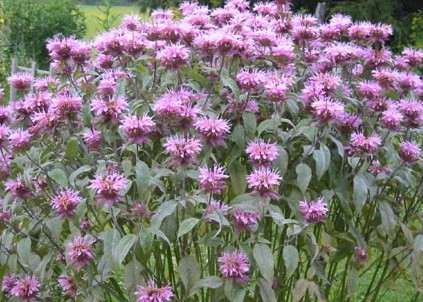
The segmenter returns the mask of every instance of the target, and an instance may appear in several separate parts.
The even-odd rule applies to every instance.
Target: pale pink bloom
[[[128,109],[128,104],[126,100],[120,97],[112,99],[107,99],[107,100],[99,98],[95,98],[91,103],[91,111],[95,113],[98,116],[105,122],[109,121],[116,122],[121,114]]]
[[[361,118],[356,115],[347,113],[344,112],[339,118],[338,122],[342,129],[347,131],[350,132],[353,130],[357,130],[358,128],[362,123],[362,122]]]
[[[12,131],[11,131],[9,135],[9,145],[12,151],[17,153],[22,152],[27,150],[31,147],[31,143],[32,135],[26,130],[17,129]]]
[[[35,80],[33,85],[35,89],[41,92],[44,92],[50,90],[56,90],[56,89],[60,83],[60,82],[57,78],[47,77],[43,77]]]
[[[195,128],[199,131],[206,141],[208,143],[214,146],[224,145],[224,139],[226,135],[230,133],[230,126],[229,122],[223,119],[210,117],[211,118],[204,118],[200,119],[194,124]]]
[[[170,45],[161,50],[157,55],[157,58],[162,65],[168,68],[173,69],[177,69],[181,67],[183,65],[187,64],[189,56],[189,50],[185,47],[182,45]]]
[[[121,27],[127,30],[132,31],[137,31],[141,29],[142,27],[139,16],[135,14],[131,14],[129,15],[124,15],[121,22]]]
[[[224,252],[223,256],[218,259],[218,262],[221,263],[219,269],[225,278],[233,280],[233,281],[242,285],[246,285],[249,280],[248,274],[250,269],[250,265],[247,256],[243,253],[239,251],[235,251],[233,252]]]
[[[341,103],[330,98],[322,97],[317,99],[311,103],[311,107],[314,108],[312,112],[317,119],[319,123],[324,124],[331,122],[335,122],[339,120],[343,116],[344,112],[344,104]]]
[[[382,166],[379,160],[373,160],[371,163],[370,168],[369,166],[369,171],[374,174],[384,173],[387,174],[392,172],[392,169],[389,167],[385,165],[386,166]]]
[[[271,162],[275,160],[278,156],[278,152],[276,144],[272,143],[266,143],[261,139],[257,139],[250,142],[246,148],[246,152],[249,157],[249,161],[255,166],[269,166]]]
[[[278,12],[278,9],[275,3],[268,3],[258,2],[260,3],[255,3],[254,8],[253,10],[259,14],[263,15],[264,16],[276,16]]]
[[[370,22],[366,21],[362,22],[359,22],[351,25],[348,29],[348,35],[350,39],[351,40],[355,42],[360,43],[368,42],[368,37],[369,39],[370,32],[372,25]]]
[[[419,127],[423,121],[423,103],[417,100],[409,99],[404,99],[399,102],[398,106],[400,111],[403,113],[406,120],[407,126],[413,127]]]
[[[215,200],[211,200],[208,206],[205,210],[205,214],[206,216],[210,216],[214,214],[216,211],[225,216],[228,214],[229,206],[224,203],[225,202]]]
[[[362,152],[368,154],[372,154],[378,149],[381,144],[381,139],[377,134],[367,137],[362,133],[361,132],[357,132],[352,134],[348,148],[350,149],[353,154],[358,154]]]
[[[105,204],[110,207],[122,198],[121,194],[119,192],[127,187],[129,183],[127,179],[122,175],[114,172],[105,176],[98,175],[93,179],[88,187],[89,188],[97,191],[97,195],[98,201],[100,205]]]
[[[37,299],[37,295],[39,294],[40,288],[41,286],[37,277],[33,276],[28,276],[24,278],[17,281],[16,282],[13,287],[10,291],[10,295],[14,296],[19,298],[20,301],[29,302],[35,302]]]
[[[63,96],[58,96],[52,100],[51,109],[57,116],[59,118],[64,119],[70,117],[74,117],[79,114],[82,108],[82,100],[81,98],[70,95],[61,95]]]
[[[78,41],[78,42],[71,50],[70,55],[74,63],[78,65],[83,65],[89,61],[90,57],[91,45],[83,41]]]
[[[386,65],[390,64],[392,60],[392,53],[389,49],[385,48],[378,50],[371,48],[365,48],[364,51],[364,64],[369,67],[372,68],[379,68]]]
[[[71,52],[73,48],[77,45],[78,45],[78,41],[73,37],[66,37],[56,36],[47,41],[47,46],[46,46],[49,52],[50,56],[53,60],[66,60],[70,58]]]
[[[400,148],[399,155],[404,162],[412,164],[418,160],[419,160],[421,152],[421,149],[415,142],[405,141],[400,144]]]
[[[7,275],[3,276],[2,285],[2,291],[7,294],[10,294],[11,289],[12,289],[19,280],[19,276],[15,274],[10,274],[12,275]]]
[[[322,200],[324,199],[318,199],[318,200],[310,202],[304,201],[300,201],[300,212],[307,222],[308,223],[316,223],[325,221],[328,213],[327,204]]]
[[[292,41],[287,39],[279,39],[279,40],[276,47],[272,47],[271,51],[271,55],[277,63],[281,64],[282,65],[286,65],[293,62],[295,59],[294,45]]]
[[[254,92],[258,90],[260,88],[264,81],[264,77],[263,73],[256,70],[249,71],[247,70],[241,70],[236,76],[236,80],[238,84],[239,87],[243,90],[247,92]]]
[[[403,57],[407,60],[408,65],[412,67],[418,67],[422,64],[423,60],[423,50],[419,49],[407,48],[405,48],[402,53]]]
[[[100,53],[108,55],[115,57],[123,55],[127,42],[127,38],[123,30],[115,29],[110,31],[103,33],[97,36],[94,42],[95,46]]]
[[[381,122],[383,126],[390,130],[398,130],[400,126],[400,124],[403,120],[403,114],[396,109],[397,108],[392,107],[382,113]]]
[[[8,143],[8,139],[10,131],[10,129],[9,127],[4,125],[0,125],[0,148],[2,148],[6,147]]]
[[[210,169],[206,167],[199,167],[200,175],[199,179],[200,181],[200,185],[203,192],[210,193],[221,193],[226,186],[224,181],[229,177],[225,173],[225,171],[223,167],[215,165],[214,167]]]
[[[376,70],[372,70],[372,74],[375,79],[382,87],[389,88],[395,87],[399,76],[399,74],[397,71],[388,69],[378,69]]]
[[[83,236],[77,236],[67,244],[68,252],[67,254],[69,258],[69,265],[75,265],[77,271],[80,271],[84,266],[88,264],[94,259],[94,255],[92,250],[92,246],[94,242],[90,237],[86,236],[82,237]]]
[[[117,83],[116,84],[116,79],[111,75],[107,73],[106,73],[100,81],[97,88],[98,92],[102,97],[103,98],[111,97],[115,94]]]
[[[165,10],[161,9],[155,9],[151,14],[152,19],[156,21],[163,21],[168,20],[168,21],[173,19],[174,15],[173,11],[169,9]]]
[[[164,145],[166,152],[171,154],[173,161],[173,165],[188,165],[194,162],[197,155],[201,150],[201,144],[199,140],[194,138],[185,138],[176,136],[169,137]]]
[[[61,275],[58,279],[58,283],[62,291],[63,295],[66,295],[72,298],[75,298],[77,294],[77,287],[72,277],[67,275]]]
[[[148,135],[155,130],[155,124],[152,118],[145,114],[141,117],[133,116],[129,116],[125,118],[122,122],[122,129],[127,136],[130,142],[137,144],[144,144],[148,142]]]
[[[34,80],[34,78],[31,74],[27,73],[18,73],[11,75],[8,79],[9,84],[15,88],[17,90],[21,91],[25,91],[29,89],[31,85]]]
[[[51,203],[52,208],[62,219],[67,217],[74,216],[76,208],[82,200],[78,192],[72,189],[68,189],[58,193],[52,200]]]
[[[372,24],[372,25],[369,32],[370,40],[374,43],[382,43],[386,42],[393,33],[393,30],[391,25],[379,23],[380,24]]]
[[[360,96],[364,97],[368,99],[374,99],[380,97],[382,93],[382,87],[377,82],[373,81],[364,81],[359,83],[358,87],[358,91],[360,95]]]
[[[162,302],[171,301],[171,300],[174,295],[172,289],[170,285],[168,285],[164,287],[157,287],[154,281],[155,280],[150,280],[145,287],[141,285],[137,287],[137,291],[133,294],[136,296],[137,302]]]
[[[278,199],[279,195],[277,192],[278,187],[282,178],[280,176],[278,172],[269,168],[265,167],[258,167],[253,170],[247,177],[247,181],[248,187],[253,189],[252,194],[268,197],[272,199]]]

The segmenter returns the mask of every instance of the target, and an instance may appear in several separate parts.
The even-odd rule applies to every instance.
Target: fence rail
[[[21,66],[18,65],[18,60],[15,58],[12,59],[11,68],[11,75],[13,75],[19,72],[26,72],[31,74],[34,78],[38,75],[43,75],[52,76],[53,74],[53,70],[51,64],[50,66],[50,70],[48,71],[37,69],[37,65],[35,61],[32,61],[31,67],[27,67]],[[16,90],[12,85],[10,88],[10,101],[15,101],[16,99]],[[31,92],[33,88],[31,84]]]

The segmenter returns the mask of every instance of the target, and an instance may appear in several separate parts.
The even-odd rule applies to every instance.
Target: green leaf
[[[188,293],[192,287],[199,281],[201,274],[201,269],[199,265],[194,257],[190,255],[187,255],[182,258],[179,263],[178,268],[181,280]]]
[[[224,292],[229,301],[234,302],[243,302],[245,296],[246,290],[245,288],[241,288],[238,284],[235,283],[230,280],[226,280],[224,290]]]
[[[322,147],[321,145],[321,149],[315,149],[313,152],[313,157],[315,161],[317,177],[319,181],[324,174],[327,170],[328,170],[330,162],[330,151],[328,154]]]
[[[179,238],[183,236],[192,230],[198,222],[200,220],[196,218],[188,218],[182,222],[180,226],[177,234],[177,238]]]
[[[116,229],[114,229],[107,231],[104,235],[104,240],[103,244],[104,248],[104,256],[105,266],[109,266],[112,270],[116,265],[114,254],[116,250],[116,246],[117,246],[121,238],[121,237],[119,233]]]
[[[132,170],[132,161],[128,159],[124,159],[126,160],[123,160],[121,164],[122,168],[123,171],[125,176],[127,176],[131,174]]]
[[[246,145],[245,138],[245,132],[244,128],[241,124],[237,124],[232,132],[230,136],[231,141],[233,141],[240,149],[244,150]]]
[[[254,114],[248,111],[245,111],[242,115],[244,128],[247,135],[248,136],[252,138],[255,137],[255,133],[257,128],[257,123],[256,118]]]
[[[176,209],[178,204],[174,201],[167,201],[159,206],[156,210],[156,214],[152,217],[151,221],[151,225],[152,229],[159,229],[164,219],[165,218],[173,213]]]
[[[204,288],[211,288],[213,289],[221,287],[223,284],[223,282],[221,278],[215,276],[211,276],[204,279],[202,279],[196,282],[192,289],[191,289],[189,294],[188,297],[195,295],[198,291],[199,289]]]
[[[277,146],[278,152],[279,154],[273,164],[273,167],[278,169],[280,171],[281,175],[284,175],[286,173],[288,166],[289,160],[289,156],[287,152],[283,147],[279,146]]]
[[[260,278],[258,279],[258,283],[260,290],[260,295],[262,299],[263,302],[277,302],[277,301],[274,290],[272,289],[272,285],[271,280],[266,280],[262,278]]]
[[[91,166],[87,165],[83,165],[85,166],[82,166],[70,174],[69,178],[69,182],[71,186],[75,186],[75,180],[78,176],[82,174],[90,171],[91,170]]]
[[[284,262],[286,269],[286,273],[288,278],[291,277],[297,268],[299,263],[299,255],[297,250],[295,246],[291,245],[288,245],[284,247],[283,252],[283,256]]]
[[[293,290],[293,302],[299,302],[304,296],[305,295],[309,285],[309,281],[304,279],[301,279],[296,282],[296,283]]]
[[[247,172],[245,165],[244,165],[237,160],[235,160],[228,166],[228,170],[230,177],[231,183],[231,187],[235,195],[243,194],[246,190],[247,184],[246,178]]]
[[[379,209],[381,216],[383,228],[389,233],[393,232],[395,228],[396,224],[396,220],[395,215],[389,203],[385,202],[380,202],[379,205]]]
[[[344,158],[345,149],[343,144],[337,139],[334,136],[330,135],[329,134],[329,138],[336,144],[338,150],[338,154],[342,157],[340,158]]]
[[[296,166],[297,180],[297,184],[302,193],[305,194],[309,184],[312,177],[312,172],[309,166],[303,163],[301,163]]]
[[[73,160],[75,159],[77,154],[79,153],[80,149],[79,143],[77,139],[75,138],[73,138],[68,141],[65,152],[65,158],[69,160]]]
[[[238,98],[240,94],[238,85],[237,84],[232,78],[230,78],[228,71],[226,68],[223,68],[221,74],[221,76],[222,86],[230,88],[236,99],[237,98]]]
[[[57,168],[48,172],[48,176],[59,184],[60,184],[61,187],[67,187],[68,185],[68,179],[66,174],[65,171],[59,168]]]
[[[113,250],[113,254],[114,262],[118,265],[122,264],[129,251],[133,246],[137,239],[137,236],[133,234],[128,234],[121,238],[118,243],[117,246],[115,246]]]
[[[268,119],[263,121],[258,125],[257,129],[258,135],[259,136],[266,130],[273,130],[274,128],[274,121],[270,119]]]
[[[149,167],[142,161],[137,161],[135,169],[136,171],[136,181],[137,189],[139,194],[139,198],[146,200],[147,198],[146,194],[148,193],[151,175]]]
[[[362,212],[361,211],[366,201],[368,193],[367,183],[363,174],[359,174],[354,177],[353,182],[353,187],[354,204],[358,212]]]
[[[357,270],[355,267],[351,267],[349,271],[347,277],[347,291],[348,295],[347,296],[348,298],[353,296],[357,291],[357,290],[359,283],[359,275]]]
[[[29,265],[29,260],[31,248],[31,240],[28,238],[27,238],[20,240],[17,244],[17,252],[19,259],[19,261],[23,264],[27,266]]]
[[[254,246],[253,251],[253,255],[259,269],[263,277],[267,280],[271,282],[273,280],[274,272],[274,261],[272,252],[268,245],[260,243],[259,243]]]
[[[419,234],[420,235],[417,235],[414,241],[413,248],[414,252],[419,253],[423,253],[423,235]]]

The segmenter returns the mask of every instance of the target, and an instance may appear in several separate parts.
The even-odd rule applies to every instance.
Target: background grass
[[[97,35],[100,32],[105,31],[102,27],[101,23],[97,18],[103,19],[105,18],[104,14],[100,11],[99,6],[89,5],[80,5],[80,7],[85,16],[85,20],[87,27],[87,31],[85,37],[87,39],[91,39]],[[115,22],[111,26],[116,27],[120,24],[121,20],[124,15],[134,13],[139,14],[139,7],[135,6],[113,6],[111,11],[111,15],[116,17]]]

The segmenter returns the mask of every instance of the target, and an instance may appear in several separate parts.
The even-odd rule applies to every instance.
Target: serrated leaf
[[[274,274],[274,263],[272,251],[270,249],[268,245],[259,243],[254,246],[253,251],[253,255],[259,269],[263,277],[267,280],[272,281]]]
[[[296,166],[297,180],[297,184],[299,188],[303,194],[305,193],[312,177],[312,172],[309,166],[303,163],[301,163]]]
[[[65,171],[59,168],[57,168],[48,172],[48,176],[59,184],[60,184],[61,187],[67,187],[68,185],[68,179]]]
[[[181,280],[184,285],[184,286],[188,293],[192,287],[199,281],[201,274],[201,269],[199,265],[194,257],[190,255],[187,255],[181,259],[178,265],[178,268]]]
[[[286,270],[287,278],[291,277],[293,273],[294,273],[298,266],[299,260],[299,256],[298,251],[295,246],[290,245],[288,245],[284,247],[283,252],[283,257]]]
[[[367,184],[365,178],[363,174],[359,174],[354,177],[353,182],[353,188],[354,204],[358,212],[360,212],[364,205],[367,199],[368,191]]]
[[[177,238],[184,236],[186,234],[192,230],[198,222],[200,220],[196,218],[188,218],[182,222],[180,226],[177,234]]]
[[[277,301],[274,290],[273,291],[271,281],[260,278],[258,279],[258,283],[260,291],[260,295],[262,299],[263,302],[277,302]]]
[[[137,237],[136,235],[132,234],[128,234],[121,238],[118,243],[117,246],[115,246],[113,250],[113,254],[114,262],[118,265],[122,264],[129,251],[132,247],[136,241]]]

